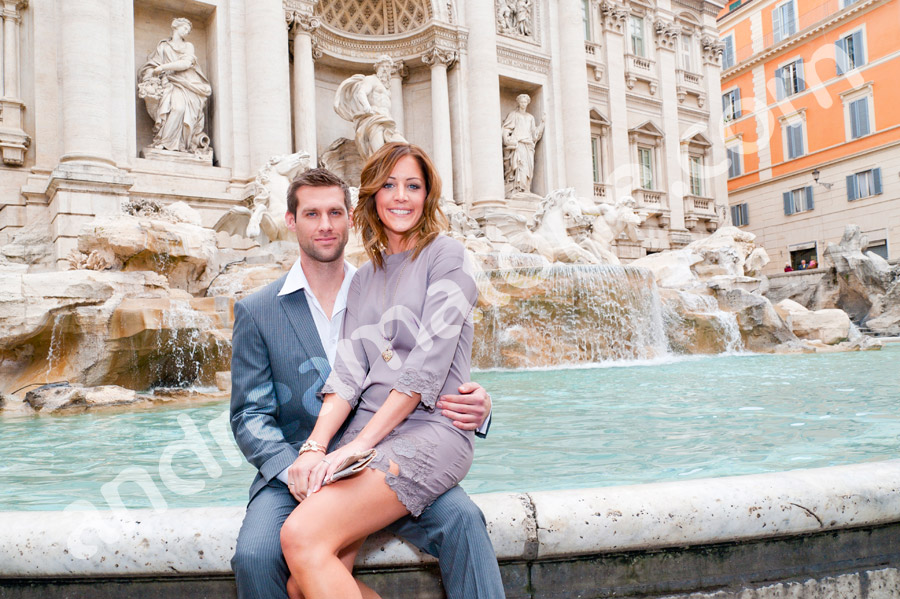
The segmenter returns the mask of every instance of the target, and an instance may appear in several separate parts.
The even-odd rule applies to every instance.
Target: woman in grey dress
[[[478,290],[462,244],[439,233],[447,224],[439,205],[441,183],[433,163],[419,147],[405,143],[390,143],[375,152],[363,169],[358,203],[353,217],[371,261],[360,268],[351,283],[338,351],[333,370],[324,387],[323,406],[314,429],[299,459],[309,461],[312,470],[305,484],[309,494],[286,521],[281,534],[283,551],[292,575],[288,590],[292,597],[374,597],[372,590],[355,583],[351,574],[354,558],[365,537],[407,514],[418,516],[432,501],[459,482],[468,471],[473,457],[473,432],[460,430],[434,410],[436,399],[469,379],[473,332],[472,313]],[[375,447],[377,456],[361,474],[324,486],[344,458]],[[335,450],[323,458],[317,451],[327,446],[353,408],[357,408]]]

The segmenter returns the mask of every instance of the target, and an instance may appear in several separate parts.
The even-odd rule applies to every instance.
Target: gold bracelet
[[[302,445],[298,453],[298,457],[303,454],[307,452],[313,451],[318,452],[327,453],[326,447],[313,440],[306,440]]]

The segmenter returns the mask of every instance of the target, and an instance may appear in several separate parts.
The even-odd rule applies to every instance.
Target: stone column
[[[453,174],[451,136],[449,95],[447,71],[457,60],[457,53],[450,50],[434,47],[422,57],[423,62],[431,67],[431,90],[433,145],[433,153],[434,161],[442,180],[443,185],[442,196],[449,201],[453,202]]]
[[[111,132],[109,120],[111,90],[110,41],[111,30],[110,8],[104,0],[86,0],[77,2],[63,2],[60,6],[61,39],[62,43],[61,66],[63,133],[63,153],[60,163],[73,162],[99,167],[114,168],[110,136]]]
[[[636,161],[631,156],[628,128],[624,57],[625,49],[624,42],[626,10],[617,4],[605,0],[596,4],[604,34],[604,46],[606,54],[607,74],[609,90],[610,148],[610,159],[605,182],[607,186],[608,202],[630,195],[639,185],[639,179],[634,178],[635,172],[632,165]]]
[[[311,164],[317,164],[316,108],[316,98],[313,42],[312,35],[321,23],[316,17],[294,11],[291,15],[290,23],[293,49],[293,125],[294,145],[295,151],[305,151],[310,154]]]
[[[565,174],[565,185],[574,187],[578,196],[582,198],[593,198],[593,193],[590,136],[590,122],[582,14],[582,7],[579,0],[560,0],[558,5],[560,58],[557,64],[560,71],[560,102],[562,109],[562,129],[564,148]]]
[[[62,156],[58,165],[50,175],[45,194],[49,202],[52,234],[57,265],[65,267],[64,259],[77,245],[77,237],[82,225],[99,215],[115,215],[134,182],[117,168],[112,153],[110,116],[112,91],[112,59],[111,40],[113,24],[110,5],[105,0],[84,0],[60,3],[60,62],[62,130]]]
[[[502,120],[499,95],[499,73],[497,65],[496,19],[494,2],[483,0],[465,0],[465,13],[469,29],[467,62],[468,68],[468,88],[467,93],[471,156],[470,170],[474,195],[472,215],[480,220],[504,207],[504,194],[502,140],[501,130]]]
[[[711,29],[702,39],[704,69],[703,74],[707,92],[709,111],[709,138],[712,144],[706,159],[709,167],[705,171],[709,188],[707,194],[714,198],[718,215],[725,214],[723,224],[730,224],[730,211],[728,207],[727,175],[728,171],[727,157],[721,132],[722,122],[721,89],[720,75],[721,71],[721,58],[724,46],[713,33],[715,29]]]
[[[3,129],[0,133],[0,153],[3,163],[9,166],[24,166],[25,150],[31,141],[23,129],[23,119],[24,103],[20,100],[19,81],[19,33],[20,11],[28,7],[27,0],[4,0],[0,5],[0,15],[2,22],[0,29],[2,57],[3,79],[0,83],[0,113],[2,117]]]
[[[250,144],[250,168],[252,173],[264,165],[271,156],[289,153],[291,149],[290,86],[288,35],[285,11],[280,2],[260,2],[256,0],[245,0],[245,29],[244,42],[246,49],[248,124]]]
[[[408,74],[408,69],[403,61],[395,61],[392,67],[390,88],[391,98],[391,113],[397,126],[397,130],[405,135],[405,123],[403,97],[402,81]]]
[[[685,231],[684,206],[684,197],[688,191],[681,152],[677,88],[678,82],[676,76],[677,60],[677,47],[680,31],[675,23],[659,19],[654,25],[659,71],[662,105],[663,129],[667,143],[662,147],[657,146],[657,155],[660,174],[665,176],[659,189],[666,191],[670,213],[670,229]]]

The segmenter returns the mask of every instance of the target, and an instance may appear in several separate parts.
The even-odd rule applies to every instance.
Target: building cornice
[[[831,160],[777,175],[765,180],[759,181],[729,190],[729,195],[751,190],[790,178],[816,168],[822,169],[845,161],[862,157],[872,153],[883,151],[900,145],[900,140],[895,140],[878,146],[861,150],[851,154],[847,154]],[[835,145],[824,148],[803,156],[799,159],[795,159],[770,165],[764,169],[759,169],[744,173],[741,177],[757,174],[765,170],[770,170],[788,163],[807,158],[819,153],[828,151],[847,144],[849,142],[842,142]],[[900,129],[900,124],[876,132],[874,135],[886,133]]]
[[[851,5],[836,14],[810,26],[794,35],[749,58],[722,72],[721,80],[737,76],[759,64],[767,61],[773,57],[794,48],[807,39],[835,26],[851,17],[892,0],[862,0]]]

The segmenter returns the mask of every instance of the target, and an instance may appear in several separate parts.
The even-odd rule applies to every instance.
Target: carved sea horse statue
[[[536,252],[544,256],[551,262],[562,262],[595,264],[599,262],[598,258],[591,252],[582,247],[568,234],[567,223],[583,219],[585,215],[573,187],[552,191],[542,200],[536,213],[527,228],[532,231]]]
[[[310,168],[310,155],[306,152],[298,152],[293,154],[274,156],[259,171],[254,181],[252,195],[247,199],[249,206],[235,206],[222,216],[214,226],[214,230],[254,239],[262,245],[276,241],[285,241],[293,239],[293,234],[287,229],[284,217],[287,210],[287,191],[292,180],[301,173]]]

